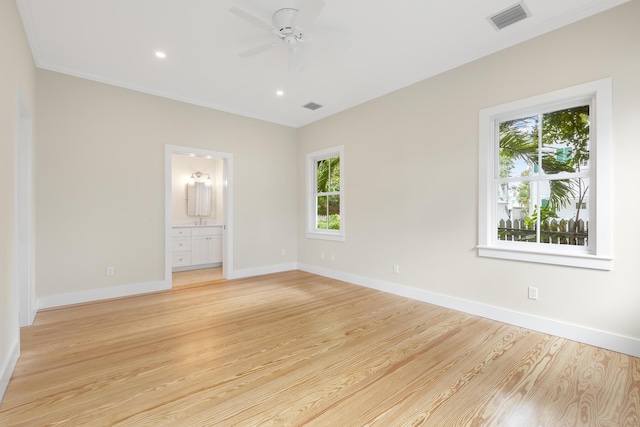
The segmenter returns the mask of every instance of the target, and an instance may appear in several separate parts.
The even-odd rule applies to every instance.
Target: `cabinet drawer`
[[[175,253],[172,257],[172,267],[176,267],[187,266],[191,264],[191,260],[190,253]]]
[[[180,227],[178,228],[172,228],[172,237],[189,237],[191,234],[191,228],[185,227]]]
[[[179,252],[190,251],[191,249],[191,238],[189,237],[174,237],[172,240],[172,252]]]
[[[191,229],[191,235],[194,236],[210,236],[221,235],[222,233],[222,227],[220,226],[211,226],[207,227],[195,227]]]

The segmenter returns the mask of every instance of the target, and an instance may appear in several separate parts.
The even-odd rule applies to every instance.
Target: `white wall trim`
[[[82,291],[39,297],[37,301],[37,308],[40,309],[52,308],[82,303],[93,302],[154,292],[164,291],[173,289],[171,279],[167,281],[157,281],[94,289]],[[236,279],[288,271],[297,269],[297,263],[285,263],[287,264],[272,265],[233,271],[232,276],[228,279]]]
[[[345,170],[344,145],[333,147],[306,154],[306,173],[305,177],[306,183],[306,237],[310,238],[337,241],[345,241],[345,236],[346,218],[345,177],[344,168]],[[339,192],[340,202],[340,230],[321,230],[317,229],[316,197],[317,189],[317,167],[316,165],[318,161],[332,158],[337,156],[340,160],[340,188]]]
[[[235,270],[230,280],[294,270],[299,270],[393,294],[510,324],[630,355],[640,358],[640,340],[607,332],[489,305],[390,282],[305,264],[287,263],[239,270]],[[41,309],[128,296],[171,289],[171,282],[158,281],[55,295],[38,298],[38,308]],[[13,359],[8,359],[2,366],[2,381],[4,381],[5,371]],[[12,348],[16,361],[19,354],[19,349]],[[5,382],[0,382],[0,392],[3,386]]]
[[[19,340],[14,340],[11,345],[10,350],[5,359],[0,366],[0,402],[2,402],[5,393],[19,357],[20,351]]]
[[[605,270],[612,270],[611,219],[611,157],[613,108],[612,99],[612,78],[606,78],[549,92],[479,110],[479,118],[478,243],[478,255],[488,257]],[[586,178],[590,179],[589,202],[589,233],[588,246],[553,245],[525,242],[514,242],[499,240],[495,229],[498,223],[497,200],[498,183],[503,182],[497,174],[498,166],[498,124],[503,121],[581,105],[589,105],[592,120],[589,164],[589,171],[567,173],[567,179]],[[546,182],[553,176],[541,174],[532,181]]]
[[[299,264],[298,269],[304,271],[397,295],[464,312],[486,318],[537,331],[630,355],[640,358],[640,339],[632,338],[559,321],[510,310],[407,286],[310,265]]]
[[[168,290],[172,287],[171,280],[167,281],[157,281],[102,288],[40,297],[38,299],[38,309],[44,309],[82,303],[91,302],[136,295],[153,292]]]
[[[20,327],[30,326],[34,319],[35,291],[33,279],[34,275],[34,256],[35,252],[33,200],[33,163],[32,120],[31,109],[28,104],[26,95],[22,89],[18,89],[17,98],[17,109],[15,140],[14,161],[14,254],[15,287],[17,298],[17,303]]]
[[[233,273],[233,277],[230,277],[230,279],[237,279],[269,274],[282,272],[296,270],[298,269],[296,263],[284,263],[286,264],[271,265],[239,270],[235,270]]]
[[[170,145],[166,144],[165,149],[165,281],[171,283],[172,277],[172,239],[171,235],[172,219],[172,154],[193,155],[205,157],[219,158],[223,159],[223,218],[223,259],[222,266],[224,279],[230,279],[234,277],[233,245],[234,237],[233,207],[234,203],[233,192],[233,154],[188,147]]]

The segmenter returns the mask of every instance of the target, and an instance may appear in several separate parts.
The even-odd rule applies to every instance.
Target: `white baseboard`
[[[288,271],[296,269],[401,296],[460,311],[498,321],[557,336],[630,355],[640,358],[640,340],[615,334],[511,310],[394,283],[310,265],[291,263],[231,271],[229,279],[236,279]],[[38,298],[38,308],[41,309],[141,294],[171,289],[171,282],[158,281],[55,295]]]
[[[236,270],[231,271],[229,275],[229,279],[237,279],[249,277],[282,272],[286,271],[297,270],[297,263],[285,263],[287,264],[282,264],[265,266],[253,268],[248,269]]]
[[[171,281],[157,281],[112,287],[95,289],[55,295],[39,297],[37,301],[37,308],[42,309],[103,300],[172,289]],[[240,270],[234,270],[230,272],[229,279],[235,279],[294,270],[298,269],[296,263],[287,263]]]
[[[0,402],[2,402],[5,392],[7,388],[16,364],[20,355],[20,351],[19,340],[15,340],[11,345],[10,350],[0,366]]]
[[[154,282],[149,282],[88,290],[40,297],[38,299],[38,309],[51,308],[74,304],[90,302],[153,292],[168,290],[172,287],[171,281],[156,281]]]
[[[471,314],[548,334],[638,357],[640,357],[640,340],[563,322],[463,299],[402,285],[310,265],[298,264],[298,269],[307,272],[370,288]]]

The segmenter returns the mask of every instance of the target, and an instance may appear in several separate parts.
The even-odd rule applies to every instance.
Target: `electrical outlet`
[[[281,255],[284,256],[286,255],[286,250],[284,249],[281,250]]]
[[[398,264],[394,264],[393,267],[393,273],[396,274],[400,274],[400,269]]]
[[[325,253],[323,252],[321,252],[320,256],[323,261],[325,258]]]
[[[113,266],[110,266],[106,267],[106,275],[109,276],[113,276],[114,274],[114,268]]]
[[[335,257],[333,253],[330,255],[330,258],[332,262],[335,261]]]
[[[537,287],[529,286],[528,289],[528,298],[533,300],[537,300],[538,298],[538,289]]]

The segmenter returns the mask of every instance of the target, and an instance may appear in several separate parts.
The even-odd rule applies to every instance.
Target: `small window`
[[[611,81],[606,79],[487,109],[480,111],[480,216],[479,255],[484,256],[591,268],[610,269],[610,187]]]
[[[307,237],[334,240],[344,240],[344,182],[343,171],[344,165],[343,146],[307,154]]]

